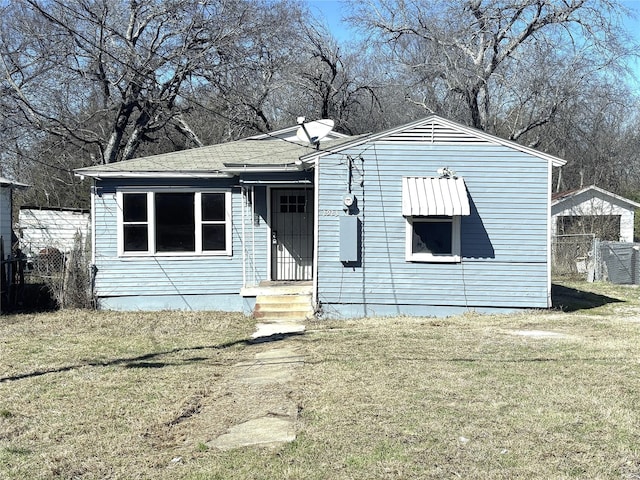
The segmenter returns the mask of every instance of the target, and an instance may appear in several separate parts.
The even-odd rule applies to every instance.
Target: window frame
[[[409,216],[405,217],[406,223],[406,236],[405,253],[406,261],[411,262],[438,263],[461,263],[461,237],[460,233],[461,227],[461,215],[455,215],[453,216]],[[413,252],[413,245],[414,223],[442,223],[444,220],[451,224],[451,254],[436,254],[425,252]]]
[[[126,188],[117,190],[116,194],[117,210],[117,229],[118,257],[166,257],[211,256],[232,256],[233,252],[232,245],[232,193],[230,189],[165,188],[156,188],[149,189],[139,188]],[[174,251],[158,252],[156,246],[155,193],[194,193],[194,212],[195,246],[194,251]],[[124,222],[124,198],[125,194],[147,194],[147,222]],[[147,228],[147,251],[125,251],[124,240],[124,226],[128,224],[146,224]],[[224,220],[214,222],[202,220],[202,194],[218,194],[224,194],[224,205],[225,211]],[[225,250],[203,250],[203,226],[212,224],[225,225]]]
[[[149,196],[147,192],[126,192],[128,193],[145,196],[146,210],[146,219],[144,220],[125,221],[124,216],[124,196],[121,195],[118,199],[118,211],[119,215],[118,220],[118,237],[119,253],[124,252],[125,236],[125,227],[130,226],[146,227],[147,236],[146,240],[147,248],[146,250],[132,250],[126,253],[131,254],[136,254],[140,255],[145,254],[149,251],[150,246],[149,231],[150,216],[151,212],[149,208]]]

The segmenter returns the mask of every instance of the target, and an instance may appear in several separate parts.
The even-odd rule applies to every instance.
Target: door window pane
[[[306,197],[300,195],[296,196],[292,195],[280,195],[280,207],[279,209],[281,213],[306,213]]]

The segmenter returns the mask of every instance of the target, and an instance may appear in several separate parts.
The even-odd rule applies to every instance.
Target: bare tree
[[[506,119],[510,137],[515,139],[553,119],[559,105],[572,91],[562,85],[562,81],[548,65],[545,55],[552,51],[552,64],[584,68],[584,75],[595,75],[605,67],[609,70],[620,65],[619,60],[630,52],[619,20],[625,12],[618,2],[611,0],[380,0],[351,3],[353,14],[350,20],[370,33],[380,47],[401,64],[403,77],[413,79],[414,90],[408,94],[408,99],[428,111],[445,114],[484,130],[493,130]],[[554,85],[543,102],[539,102],[540,86]],[[528,86],[521,80],[524,76],[530,81]],[[511,105],[504,105],[505,93]],[[541,78],[540,69],[549,76]],[[517,84],[518,88],[510,88],[510,82]],[[532,57],[537,61],[531,69]]]
[[[639,122],[637,104],[628,88],[623,85],[604,85],[598,84],[590,86],[581,99],[561,106],[554,121],[540,128],[538,132],[542,148],[549,151],[556,151],[569,161],[561,170],[561,176],[556,179],[555,190],[578,188],[594,184],[617,193],[628,193],[637,188],[640,159],[637,152],[637,134]]]
[[[301,48],[292,84],[291,101],[283,100],[283,104],[298,108],[298,113],[315,118],[330,118],[336,121],[336,128],[347,133],[359,133],[368,120],[379,118],[382,107],[378,92],[382,86],[372,65],[364,45],[341,45],[331,34],[326,26],[317,20],[301,25]]]
[[[189,109],[198,99],[189,95],[213,78],[212,72],[223,72],[244,53],[247,41],[259,31],[259,12],[269,11],[270,2],[259,0],[120,0],[28,0],[10,4],[0,28],[0,67],[3,89],[11,91],[17,109],[16,118],[38,131],[62,138],[78,146],[89,146],[96,162],[109,163],[133,157],[145,143],[153,141],[169,128],[183,136],[185,146],[202,144],[199,136],[186,120]]]
[[[233,139],[248,133],[265,132],[272,130],[292,119],[283,117],[280,100],[290,88],[294,81],[295,69],[300,57],[302,39],[300,33],[304,25],[309,19],[308,12],[301,4],[286,1],[271,4],[268,8],[258,9],[245,23],[246,38],[237,47],[233,55],[225,55],[223,64],[209,69],[205,69],[207,106],[225,114],[227,131],[223,139]]]
[[[426,110],[571,159],[556,184],[570,187],[596,182],[605,188],[629,188],[640,175],[636,116],[630,108],[628,90],[610,78],[624,73],[621,65],[632,47],[619,23],[626,13],[617,0],[379,0],[351,1],[352,21],[364,29],[369,40],[341,45],[299,0],[28,0],[0,3],[0,157],[3,170],[26,173],[20,177],[39,186],[32,196],[50,206],[76,202],[84,193],[70,175],[73,168],[206,144],[290,125],[297,116],[334,118],[338,129],[349,134],[378,130],[415,119]]]

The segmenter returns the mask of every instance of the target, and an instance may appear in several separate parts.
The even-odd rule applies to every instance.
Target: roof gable
[[[0,187],[7,188],[27,188],[30,186],[29,185],[22,183],[10,180],[10,179],[4,177],[0,177]]]
[[[432,144],[458,144],[462,143],[469,144],[498,144],[491,139],[482,138],[467,131],[455,127],[447,122],[441,121],[436,117],[430,117],[429,121],[425,123],[420,123],[398,131],[393,131],[378,140],[388,142],[400,142],[404,141],[421,142]]]
[[[361,137],[352,141],[343,143],[336,149],[324,149],[320,155],[333,153],[370,142],[417,142],[431,144],[463,144],[474,145],[485,144],[500,145],[537,157],[549,162],[554,166],[563,166],[567,161],[554,156],[487,133],[443,118],[436,115],[432,115],[426,118],[381,132]],[[302,161],[315,159],[319,154],[310,154],[303,157]]]
[[[633,208],[640,208],[640,203],[636,202],[603,189],[594,185],[593,185],[579,189],[576,189],[564,192],[556,193],[552,197],[552,205],[555,206],[566,202],[573,201],[580,196],[590,196],[592,197],[599,196],[607,198],[612,203],[621,203]]]

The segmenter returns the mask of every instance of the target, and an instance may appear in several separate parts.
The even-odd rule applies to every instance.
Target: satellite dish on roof
[[[300,126],[296,133],[297,138],[301,141],[310,143],[316,145],[318,145],[321,139],[327,136],[334,128],[334,121],[330,119],[323,119],[306,123],[304,121],[304,117],[299,117],[298,122]]]

